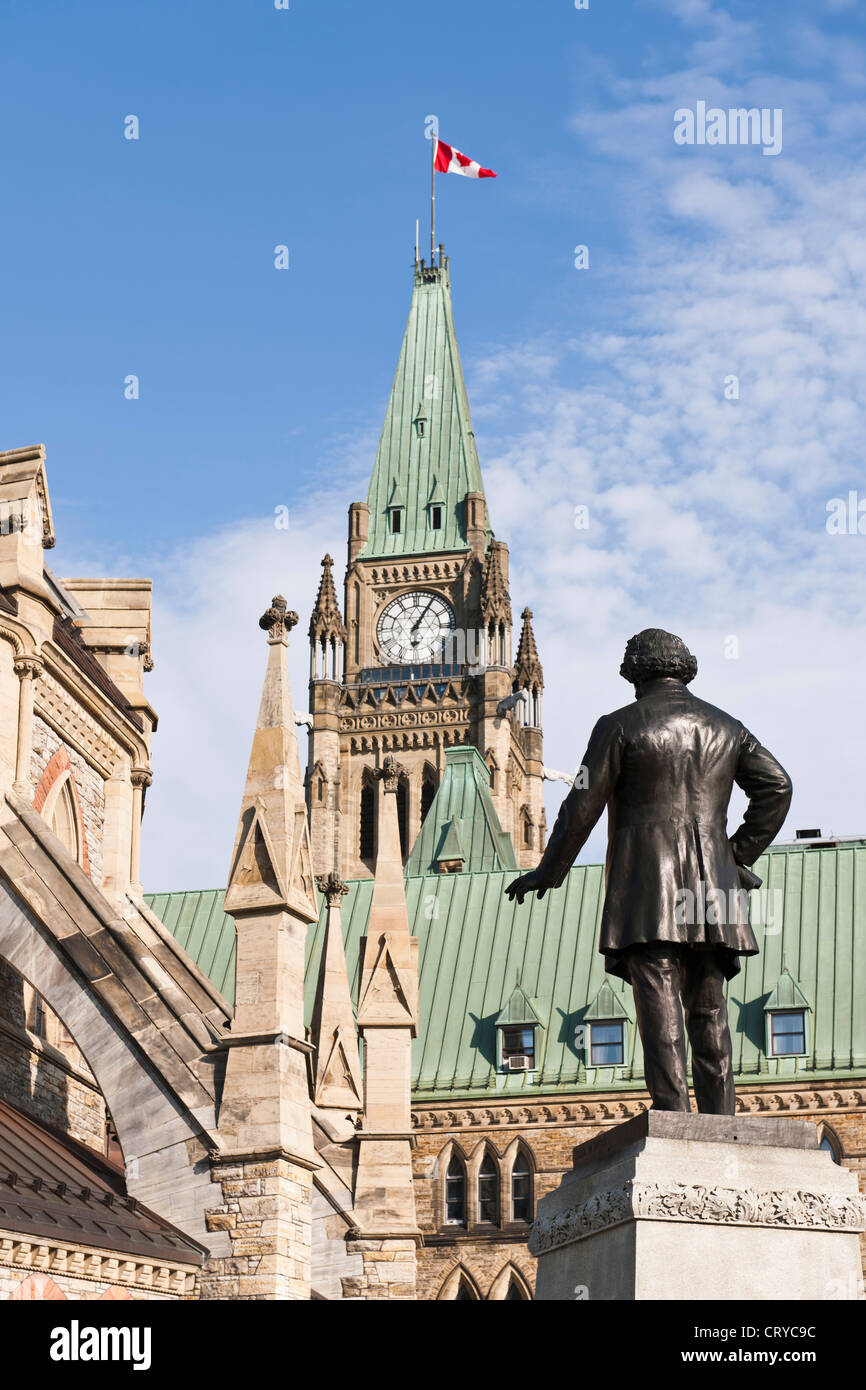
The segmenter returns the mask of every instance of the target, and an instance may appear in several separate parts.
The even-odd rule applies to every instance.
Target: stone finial
[[[269,644],[281,643],[287,646],[288,634],[298,621],[298,614],[287,609],[287,601],[282,595],[277,595],[273,598],[271,607],[259,618],[259,627],[268,632],[268,640]]]
[[[397,792],[400,778],[408,775],[406,767],[389,754],[384,759],[380,768],[373,769],[372,774],[374,778],[383,780],[385,792]]]
[[[320,641],[331,638],[341,642],[346,640],[346,630],[339,607],[332,572],[333,558],[327,553],[321,562],[323,572],[311,618],[309,633],[310,641]]]
[[[339,906],[341,896],[346,895],[349,891],[348,886],[342,881],[337,873],[332,871],[327,874],[317,875],[316,880],[316,885],[325,898],[329,908]]]

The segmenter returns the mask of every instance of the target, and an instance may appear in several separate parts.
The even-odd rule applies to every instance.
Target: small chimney
[[[796,840],[821,839],[821,830],[817,828],[812,829],[796,829]]]

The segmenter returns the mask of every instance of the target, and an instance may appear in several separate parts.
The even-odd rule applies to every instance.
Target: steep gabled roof
[[[490,771],[477,749],[471,746],[447,748],[445,770],[439,787],[428,811],[406,866],[407,875],[438,873],[440,860],[463,859],[463,872],[518,868],[511,839],[501,827],[490,792]]]
[[[416,270],[409,314],[367,496],[370,512],[369,535],[360,557],[367,557],[467,549],[463,503],[467,493],[484,491],[453,320],[448,270],[445,266]],[[429,506],[435,490],[435,500],[443,506],[441,529],[433,530]],[[388,507],[404,507],[401,529],[394,535],[389,522]]]
[[[70,1137],[54,1132],[0,1099],[0,1224],[5,1230],[47,1240],[64,1241],[157,1262],[166,1261],[196,1267],[202,1265],[208,1253],[206,1248],[130,1197],[122,1174],[112,1164]]]

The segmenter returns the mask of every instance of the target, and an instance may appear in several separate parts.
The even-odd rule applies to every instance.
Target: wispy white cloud
[[[866,360],[866,175],[843,143],[862,121],[859,87],[840,41],[825,32],[804,77],[774,75],[773,50],[798,46],[793,26],[769,37],[758,20],[736,21],[710,0],[667,0],[688,36],[679,64],[627,78],[599,63],[606,100],[576,112],[572,127],[586,149],[621,163],[619,218],[626,248],[608,275],[610,297],[603,330],[552,329],[541,338],[493,346],[474,359],[463,343],[493,526],[512,548],[512,601],[532,606],[546,678],[545,759],[551,766],[575,767],[594,718],[631,698],[617,672],[626,638],[648,624],[680,632],[700,659],[695,692],[739,715],[785,762],[796,784],[791,823],[865,832],[861,782],[866,759],[863,718],[866,536],[828,536],[825,503],[853,488],[865,497],[863,365]],[[256,620],[274,592],[283,592],[302,617],[290,655],[296,705],[306,707],[306,626],[325,549],[342,565],[347,503],[362,494],[375,449],[375,430],[341,442],[323,484],[290,504],[291,529],[277,532],[270,517],[239,520],[160,559],[156,569],[155,669],[149,692],[161,715],[144,840],[145,878],[152,889],[217,885],[225,877],[264,666],[264,649]],[[673,146],[673,110],[698,98],[722,105],[780,105],[785,111],[785,148],[776,160],[739,147],[701,151]],[[575,507],[589,508],[589,529],[575,528]],[[604,831],[598,830],[587,851],[599,855]],[[725,396],[732,376],[738,379],[738,398]],[[563,793],[551,791],[551,813]]]

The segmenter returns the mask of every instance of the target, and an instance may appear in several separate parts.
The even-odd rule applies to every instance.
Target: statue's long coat
[[[738,956],[758,953],[737,865],[748,866],[765,850],[785,820],[792,793],[790,778],[779,763],[735,718],[691,695],[682,681],[663,677],[646,683],[637,701],[597,721],[583,760],[584,772],[566,798],[536,873],[541,883],[559,887],[605,807],[609,810],[606,888],[600,943],[609,972],[629,978],[622,952],[636,944],[671,942],[722,947],[721,958],[729,978],[739,970]],[[734,782],[743,789],[750,800],[741,825],[729,840],[725,820]]]

